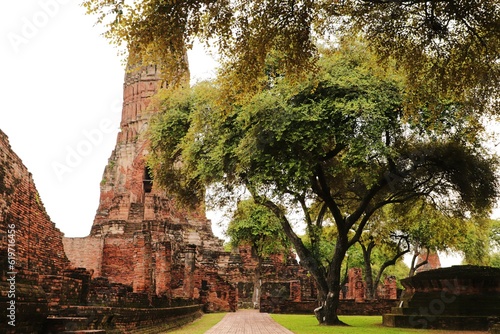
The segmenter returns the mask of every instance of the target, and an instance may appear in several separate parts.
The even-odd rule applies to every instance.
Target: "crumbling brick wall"
[[[15,230],[16,271],[27,270],[43,274],[52,275],[60,273],[65,269],[69,262],[64,252],[62,241],[63,234],[50,219],[45,209],[37,191],[31,174],[11,148],[7,137],[0,129],[0,235],[1,239],[0,256],[3,270],[7,269],[7,230]]]
[[[56,285],[58,290],[72,291],[79,297],[78,282],[69,278],[65,279],[60,276],[69,264],[63,248],[62,239],[63,235],[50,219],[37,192],[32,176],[17,154],[13,152],[6,135],[0,129],[0,286],[2,290],[0,297],[0,305],[11,305],[11,301],[15,303],[15,318],[5,318],[0,323],[0,333],[36,333],[41,327],[49,311],[49,307],[55,306],[63,297],[51,293]],[[15,320],[15,327],[7,324],[6,320]],[[6,293],[10,291],[14,291],[15,296]],[[9,263],[9,258],[14,261]],[[6,312],[1,312],[4,317]]]

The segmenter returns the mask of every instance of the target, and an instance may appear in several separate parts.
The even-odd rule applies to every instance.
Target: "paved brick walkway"
[[[261,313],[257,310],[240,310],[236,312],[229,313],[217,324],[209,330],[204,333],[206,334],[294,334],[292,332],[277,323],[266,313]]]

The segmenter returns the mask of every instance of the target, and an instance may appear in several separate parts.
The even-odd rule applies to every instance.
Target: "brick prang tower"
[[[203,279],[211,271],[215,280],[221,280],[217,276],[215,266],[210,266],[223,251],[222,241],[213,235],[210,222],[205,215],[202,204],[195,210],[181,209],[175,204],[174,199],[156,186],[146,165],[149,143],[146,133],[150,119],[158,111],[151,103],[151,98],[161,86],[161,78],[157,66],[151,65],[126,73],[125,78],[122,117],[117,142],[105,169],[101,183],[100,199],[94,222],[89,236],[84,238],[65,238],[64,242],[66,254],[74,266],[86,268],[93,271],[93,277],[104,277],[111,282],[132,286],[134,293],[146,293],[152,296],[192,299],[199,298]]]

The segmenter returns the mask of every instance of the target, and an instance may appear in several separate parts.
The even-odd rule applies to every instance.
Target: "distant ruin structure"
[[[441,264],[439,254],[435,251],[426,252],[428,251],[423,251],[418,254],[417,261],[417,267],[418,267],[415,272],[416,273],[437,269],[441,268]]]
[[[500,315],[500,268],[473,266],[452,266],[454,267],[424,271],[401,281],[405,289],[403,295],[400,306],[394,308],[387,314],[383,315],[383,325],[391,327],[401,327],[427,329],[465,330],[486,331],[495,327],[495,323],[499,323]]]

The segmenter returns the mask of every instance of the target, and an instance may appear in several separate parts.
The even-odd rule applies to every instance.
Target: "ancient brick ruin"
[[[69,262],[64,251],[62,241],[63,234],[58,230],[48,216],[34,184],[32,176],[17,155],[12,151],[7,137],[0,129],[0,236],[1,278],[0,285],[1,289],[0,302],[4,310],[13,300],[13,318],[3,318],[0,324],[0,333],[33,333],[41,329],[51,306],[79,302],[82,282],[64,274],[68,268]],[[15,327],[7,325],[6,319],[10,321],[14,320]]]
[[[344,287],[342,291],[341,300],[353,300],[357,302],[362,302],[366,301],[367,297],[366,289],[361,268],[350,268],[348,271],[347,282]],[[397,299],[397,291],[396,278],[393,276],[387,276],[384,280],[383,284],[379,284],[377,291],[377,296],[382,299],[395,300]]]
[[[427,329],[465,330],[486,331],[490,329],[492,333],[499,331],[498,321],[500,317],[500,268],[472,266],[452,266],[454,267],[424,271],[401,281],[405,289],[400,305],[383,316],[383,324],[390,327],[401,327]]]
[[[201,315],[201,311],[233,311],[240,307],[257,307],[267,312],[310,313],[317,305],[317,292],[313,280],[299,264],[292,252],[271,256],[262,262],[260,280],[256,280],[254,274],[259,262],[248,247],[241,247],[231,252],[223,251],[223,241],[214,236],[202,203],[195,209],[180,208],[172,197],[156,187],[145,163],[149,145],[145,132],[151,117],[157,111],[149,105],[151,98],[161,84],[156,66],[149,66],[125,75],[121,131],[102,178],[100,200],[92,227],[88,236],[79,238],[65,238],[50,220],[35,188],[31,175],[20,159],[11,149],[6,135],[0,131],[0,226],[2,266],[2,289],[1,302],[9,303],[9,292],[8,240],[10,225],[15,224],[16,252],[16,331],[24,333],[42,333],[75,332],[82,329],[105,330],[109,333],[119,333],[154,326],[167,329],[192,320]],[[353,269],[349,272],[348,294],[342,302],[340,313],[381,314],[380,306],[364,302],[361,272]],[[384,284],[383,294],[388,302],[395,303],[395,281]],[[3,321],[0,326],[0,332],[15,333]]]
[[[398,297],[396,278],[392,276],[385,277],[383,284],[379,285],[377,298],[370,300],[366,298],[366,291],[361,268],[350,268],[348,272],[346,283],[342,289],[338,313],[342,315],[381,315],[385,313],[389,313],[396,304]],[[262,289],[262,297],[260,301],[260,310],[264,312],[275,313],[292,313],[309,314],[318,306],[316,289],[312,281],[302,279],[307,276],[307,272],[303,269],[298,269],[302,272],[290,277],[290,289],[302,292],[294,295],[301,298],[293,299],[294,294],[288,291],[283,283],[275,284],[264,283]],[[300,278],[295,281],[293,277]]]
[[[55,226],[46,212],[34,184],[32,176],[17,155],[12,151],[6,135],[0,129],[0,219],[1,223],[0,230],[3,240],[1,251],[2,259],[6,258],[6,247],[7,225],[14,224],[17,247],[16,248],[16,265],[27,270],[34,271],[42,275],[50,275],[59,273],[66,268],[68,261],[64,252],[62,241],[63,234]]]
[[[159,80],[155,66],[149,66],[136,73],[127,73],[124,88],[124,98],[121,127],[116,146],[105,169],[101,185],[100,201],[90,235],[84,238],[65,238],[64,242],[66,254],[74,266],[86,268],[92,272],[94,277],[104,277],[111,283],[132,287],[133,293],[144,294],[151,304],[154,297],[164,298],[164,303],[175,299],[186,299],[191,300],[199,298],[202,286],[200,263],[214,263],[223,244],[212,235],[210,223],[205,217],[202,207],[195,211],[180,210],[169,196],[154,186],[145,163],[145,157],[148,151],[148,141],[144,135],[149,119],[156,110],[148,109],[150,97],[157,91]],[[212,285],[224,286],[226,300],[218,301],[227,307],[232,289],[228,284],[223,285],[220,277],[212,274]]]

